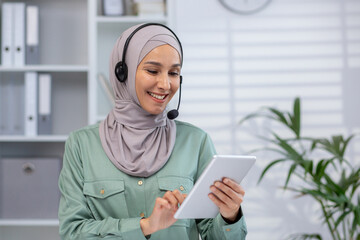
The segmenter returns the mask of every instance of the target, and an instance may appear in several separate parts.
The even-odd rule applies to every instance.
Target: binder
[[[38,116],[37,109],[37,73],[35,72],[26,72],[25,75],[25,105],[24,103],[25,109],[25,136],[36,136],[37,134],[37,114]]]
[[[10,106],[12,114],[12,118],[10,121],[11,131],[10,135],[23,135],[24,133],[24,81],[24,77],[23,73],[17,72],[15,73],[9,73],[13,76],[11,77],[12,87],[12,94],[9,99],[7,104]]]
[[[12,18],[13,20],[13,3],[3,3],[2,6],[2,21],[1,42],[1,46],[2,52],[1,50],[2,64],[4,66],[12,66],[13,64],[13,30],[14,28]]]
[[[2,79],[0,79],[0,135],[23,135],[24,133],[24,83],[23,73],[19,72],[7,72],[1,74]]]
[[[38,64],[39,62],[39,6],[29,5],[27,6],[26,7],[26,64]]]
[[[44,74],[39,74],[38,82],[39,86],[39,90],[38,97],[39,95],[38,108],[38,134],[51,134],[52,127],[51,108],[51,76],[52,75],[43,73]]]
[[[8,100],[11,94],[11,83],[10,79],[6,78],[2,79],[0,79],[0,115],[0,134],[3,135],[9,135],[10,133],[10,109],[11,111],[9,103],[8,105]]]
[[[14,3],[13,7],[13,11],[14,37],[14,66],[24,66],[25,62],[25,3]]]

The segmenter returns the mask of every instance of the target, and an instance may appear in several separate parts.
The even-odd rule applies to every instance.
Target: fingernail
[[[220,183],[218,182],[216,182],[215,185],[216,187],[220,187]]]
[[[226,178],[222,181],[224,181],[224,183],[228,183],[230,181]]]

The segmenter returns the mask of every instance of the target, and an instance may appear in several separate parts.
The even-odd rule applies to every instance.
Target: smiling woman
[[[59,179],[59,186],[62,194],[59,208],[60,234],[63,239],[96,239],[100,238],[119,239],[143,239],[151,237],[151,239],[198,240],[200,234],[203,239],[233,239],[244,240],[247,233],[245,220],[240,207],[244,196],[244,191],[240,185],[230,179],[219,179],[211,188],[210,198],[220,210],[215,219],[187,219],[175,220],[174,215],[188,193],[216,152],[209,135],[202,130],[188,123],[173,120],[177,115],[168,116],[165,110],[169,102],[180,87],[182,78],[180,74],[182,65],[183,54],[180,42],[174,33],[167,27],[159,24],[145,24],[132,27],[124,32],[114,45],[110,60],[110,78],[115,95],[115,106],[101,123],[86,127],[71,133],[66,143],[62,170]]]

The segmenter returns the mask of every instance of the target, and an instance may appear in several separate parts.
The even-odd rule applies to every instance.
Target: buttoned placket
[[[143,197],[141,199],[141,206],[142,206],[139,210],[139,217],[143,218],[146,217],[147,217],[146,211],[145,198],[145,180],[143,178],[139,178],[137,182],[137,186],[138,188],[143,194],[142,193]]]

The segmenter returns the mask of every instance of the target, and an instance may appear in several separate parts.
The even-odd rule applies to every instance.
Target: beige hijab
[[[117,80],[114,71],[115,65],[122,59],[123,47],[128,36],[140,25],[136,25],[126,30],[117,40],[110,57],[110,72],[109,76],[115,95],[115,106],[110,112],[104,121],[101,122],[99,128],[100,137],[103,148],[107,156],[118,169],[132,176],[145,177],[150,176],[162,168],[168,160],[172,152],[175,143],[176,133],[176,126],[174,121],[168,119],[165,111],[158,115],[153,115],[147,112],[141,107],[136,93],[135,84],[135,78],[137,67],[144,57],[153,49],[162,45],[168,44],[177,50],[182,59],[179,43],[171,32],[163,27],[155,25],[148,26],[141,29],[131,38],[126,54],[126,63],[128,67],[128,77],[126,81],[122,83]]]

